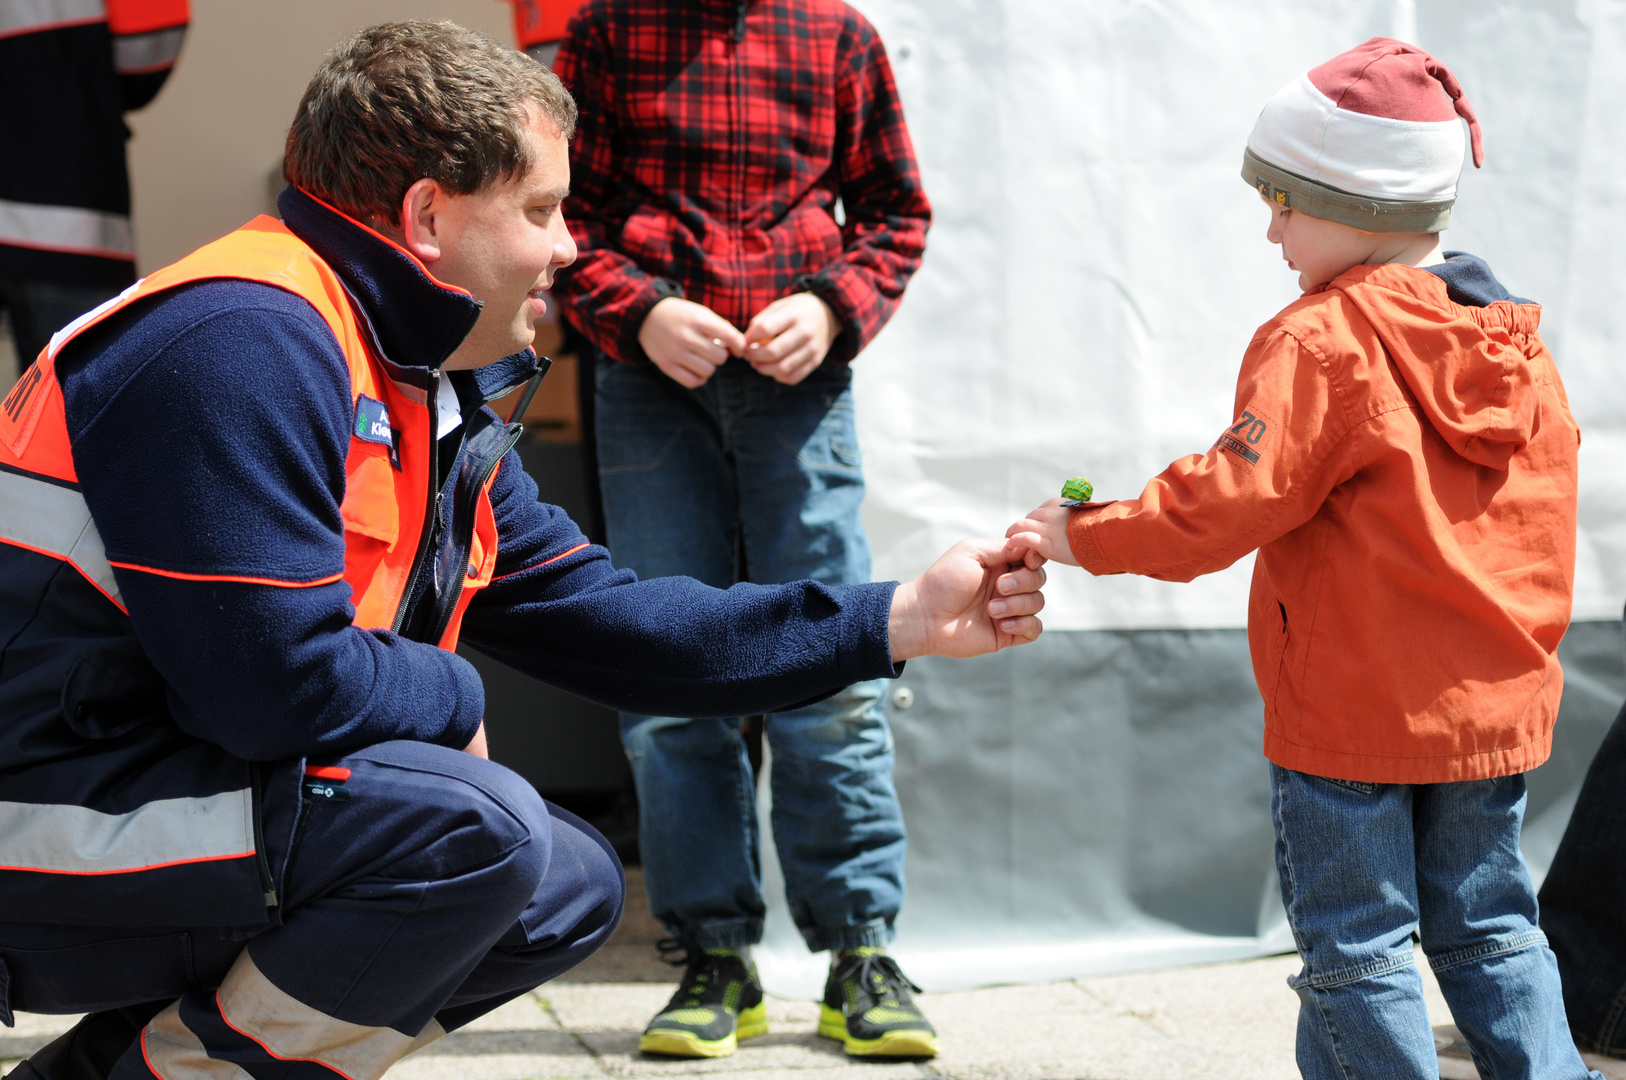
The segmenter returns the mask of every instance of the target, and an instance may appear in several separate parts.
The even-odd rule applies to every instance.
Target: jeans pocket
[[[1362,795],[1373,795],[1379,786],[1375,783],[1339,779],[1328,777],[1318,777],[1325,782]]]
[[[862,458],[858,442],[853,410],[850,404],[840,403],[830,408],[800,445],[782,428],[775,435],[784,449],[794,455],[800,468],[808,472],[855,476],[861,475]]]

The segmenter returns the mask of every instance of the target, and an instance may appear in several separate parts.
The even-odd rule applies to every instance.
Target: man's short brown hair
[[[405,21],[366,27],[329,53],[307,87],[286,139],[283,179],[362,221],[398,222],[405,191],[421,178],[433,179],[454,194],[473,194],[501,180],[523,176],[532,165],[524,136],[532,107],[553,123],[567,139],[575,133],[576,105],[556,76],[522,52],[499,45],[488,36],[447,21]]]

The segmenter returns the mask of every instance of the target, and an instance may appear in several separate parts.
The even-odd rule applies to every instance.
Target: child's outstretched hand
[[[1064,504],[1064,500],[1057,498],[1044,502],[1024,518],[1012,524],[1007,531],[1007,556],[1013,563],[1019,559],[1032,568],[1047,559],[1073,566],[1080,565],[1072,553],[1066,530],[1073,508]]]

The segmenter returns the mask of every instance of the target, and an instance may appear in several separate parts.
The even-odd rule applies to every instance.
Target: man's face
[[[1306,292],[1332,280],[1345,271],[1366,261],[1373,256],[1378,241],[1375,234],[1285,208],[1267,199],[1266,204],[1272,213],[1266,239],[1281,246],[1283,256],[1290,268],[1298,272],[1300,288]]]
[[[569,187],[568,145],[564,136],[552,122],[533,109],[525,134],[533,164],[528,174],[469,195],[439,194],[435,226],[441,254],[429,267],[439,280],[465,289],[484,306],[475,326],[444,367],[448,369],[473,368],[489,364],[533,344],[536,322],[547,309],[541,293],[552,286],[555,270],[573,262],[578,252],[566,226],[561,206]]]

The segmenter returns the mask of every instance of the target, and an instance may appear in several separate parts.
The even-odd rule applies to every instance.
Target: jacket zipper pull
[[[732,33],[732,37],[735,42],[743,42],[746,34],[747,0],[739,0],[735,24]]]

